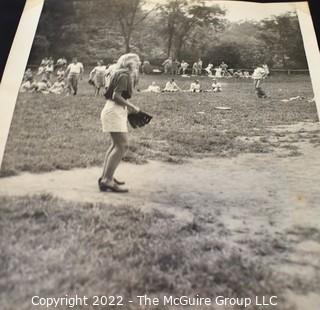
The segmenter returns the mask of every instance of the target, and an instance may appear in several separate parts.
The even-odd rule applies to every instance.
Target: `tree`
[[[125,50],[126,53],[130,52],[131,48],[131,42],[132,36],[134,32],[137,28],[149,15],[155,8],[147,10],[143,9],[144,5],[146,4],[144,0],[113,0],[110,6],[110,11],[113,17],[113,21],[119,25],[121,34],[124,40]]]
[[[167,33],[167,54],[169,57],[172,53],[172,48],[175,47],[174,56],[180,58],[183,45],[192,33],[193,30],[197,27],[211,26],[211,30],[216,30],[224,24],[222,18],[225,14],[225,11],[218,6],[207,6],[205,1],[183,0],[169,0],[167,3],[161,6],[160,12],[165,25],[164,32]]]
[[[258,22],[248,21],[237,23],[229,23],[223,32],[217,34],[216,38],[207,44],[205,59],[218,65],[222,61],[227,61],[229,66],[235,68],[247,68],[249,69],[261,62],[270,63],[270,53],[269,53],[265,43],[260,37],[260,30]]]
[[[55,53],[58,47],[61,40],[61,35],[63,27],[66,24],[72,23],[73,15],[73,4],[71,1],[59,0],[45,0],[43,11],[40,18],[35,42],[36,44],[40,43],[39,47],[45,47],[45,51],[48,53]],[[48,43],[44,44],[45,40]]]
[[[272,18],[263,20],[260,26],[260,36],[267,46],[269,51],[275,57],[273,59],[280,58],[282,67],[298,67],[300,66],[305,67],[307,64],[301,32],[299,25],[298,17],[295,12],[290,12],[285,14],[277,16],[273,16]]]

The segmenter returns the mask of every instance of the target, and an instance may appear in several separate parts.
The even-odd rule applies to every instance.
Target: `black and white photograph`
[[[65,309],[216,309],[320,310],[320,128],[317,107],[320,108],[318,83],[320,59],[312,56],[318,54],[315,36],[305,31],[312,23],[307,2],[267,3],[211,0],[28,0],[16,36],[25,43],[24,48],[13,48],[0,86],[4,86],[8,76],[19,84],[17,91],[6,88],[0,106],[1,117],[12,114],[6,130],[2,124],[0,138],[5,144],[0,173],[0,310]],[[5,102],[10,95],[15,104],[11,110]],[[17,64],[21,73],[10,72],[11,65]],[[24,20],[33,25],[25,28]]]

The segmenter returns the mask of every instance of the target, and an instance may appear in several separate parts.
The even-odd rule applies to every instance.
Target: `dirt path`
[[[182,165],[177,165],[153,161],[145,165],[121,164],[117,175],[119,179],[125,179],[131,191],[127,194],[100,193],[96,187],[101,168],[79,169],[68,171],[58,171],[36,175],[27,173],[19,176],[0,179],[0,195],[29,195],[43,193],[49,193],[64,199],[83,202],[104,203],[116,205],[128,205],[138,207],[146,211],[155,208],[171,214],[181,221],[198,221],[200,217],[216,217],[227,228],[229,240],[239,247],[253,251],[255,243],[266,243],[266,250],[273,253],[265,260],[281,273],[297,277],[306,281],[313,281],[320,272],[320,210],[319,206],[320,196],[320,149],[306,142],[298,142],[300,155],[295,157],[283,157],[276,153],[268,154],[247,154],[234,158],[209,158],[198,160],[192,160]],[[320,295],[312,293],[308,295],[289,292],[287,297],[296,304],[298,309],[319,309],[312,305],[320,305]]]

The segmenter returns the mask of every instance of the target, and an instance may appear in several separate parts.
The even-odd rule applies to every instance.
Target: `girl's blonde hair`
[[[118,59],[115,70],[116,69],[130,69],[129,65],[133,62],[136,61],[134,62],[140,63],[140,59],[138,55],[134,53],[128,53],[123,55]],[[132,82],[132,86],[134,87],[138,84],[139,76],[139,70],[135,71],[132,71],[131,74]]]
[[[128,53],[123,55],[118,59],[117,63],[117,67],[118,69],[122,69],[129,68],[129,64],[135,61],[138,63],[140,62],[140,59],[138,55],[134,53]]]

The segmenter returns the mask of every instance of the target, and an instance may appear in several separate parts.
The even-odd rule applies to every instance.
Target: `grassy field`
[[[320,275],[313,271],[318,260],[309,253],[296,254],[298,246],[305,242],[319,242],[319,230],[311,225],[301,228],[298,221],[285,228],[281,220],[296,212],[297,205],[311,212],[310,218],[316,218],[315,201],[319,200],[315,189],[302,190],[316,185],[317,170],[292,173],[295,167],[301,169],[300,161],[293,166],[273,154],[270,158],[255,162],[251,167],[245,159],[239,178],[241,160],[235,164],[225,159],[225,170],[213,165],[210,169],[204,168],[208,175],[215,175],[218,179],[204,179],[189,167],[176,186],[169,182],[151,184],[142,197],[145,204],[162,203],[160,209],[139,209],[137,196],[129,194],[128,203],[112,204],[120,199],[112,194],[98,193],[95,182],[86,194],[102,197],[102,202],[82,202],[58,198],[50,194],[29,193],[18,196],[0,195],[0,310],[30,310],[30,298],[34,295],[55,297],[68,295],[123,295],[127,298],[146,293],[153,296],[169,295],[242,297],[278,295],[278,310],[295,310],[287,296],[288,290],[297,295],[319,291]],[[315,103],[307,102],[313,95],[309,77],[303,76],[270,77],[263,87],[272,98],[257,100],[250,81],[223,80],[223,93],[177,94],[159,94],[137,93],[131,101],[154,116],[149,126],[130,132],[130,150],[125,159],[134,163],[143,163],[150,159],[179,163],[191,158],[212,157],[230,157],[245,153],[265,153],[280,149],[280,156],[300,156],[296,143],[305,141],[319,146],[319,129],[299,130],[292,135],[288,132],[275,130],[275,126],[318,121]],[[31,94],[20,94],[13,119],[1,173],[2,178],[25,171],[40,172],[101,165],[110,139],[101,133],[100,112],[104,104],[104,98],[93,98],[93,89],[83,80],[77,97]],[[293,179],[300,173],[301,193],[298,200],[285,199]],[[154,80],[163,87],[166,80],[164,76],[142,76],[139,89],[144,89]],[[189,88],[190,80],[179,77],[177,83],[185,89]],[[249,181],[250,188],[243,193],[237,183]],[[285,103],[280,100],[301,95],[303,99]],[[192,222],[182,216],[177,218],[177,212],[192,214]],[[295,158],[317,164],[314,156]],[[200,79],[204,88],[209,87],[210,80],[204,77]],[[270,164],[278,161],[287,165],[288,170]],[[298,275],[284,269],[288,266],[304,273]],[[216,106],[229,106],[231,111],[217,111]],[[150,309],[126,304],[123,309]],[[62,183],[71,191],[82,187]],[[173,165],[166,164],[172,173],[176,175]],[[106,309],[106,307],[86,307],[83,309]],[[305,278],[305,272],[311,270],[311,278]],[[256,161],[255,155],[249,158],[250,163]],[[269,176],[271,184],[262,182]],[[264,166],[268,164],[273,167],[266,171]],[[269,185],[260,189],[260,183]],[[218,190],[220,182],[224,192]],[[157,307],[151,309],[177,309]],[[84,170],[87,179],[89,169]],[[224,308],[205,307],[214,310]],[[15,178],[1,179],[6,182]],[[195,185],[190,177],[195,176]],[[76,182],[84,181],[81,176]]]
[[[193,296],[197,294],[208,297],[221,296],[268,296],[277,295],[282,306],[276,309],[289,309],[283,303],[283,293],[292,284],[291,279],[280,277],[259,260],[266,256],[264,249],[268,249],[268,256],[279,251],[279,243],[271,240],[256,248],[258,254],[250,257],[247,253],[235,248],[228,240],[228,232],[222,222],[212,216],[197,215],[193,223],[179,223],[173,218],[157,212],[143,213],[127,206],[116,207],[100,204],[76,204],[54,198],[49,195],[17,198],[0,198],[1,213],[0,222],[1,231],[0,244],[2,251],[0,255],[0,274],[6,281],[1,284],[0,298],[2,309],[30,309],[30,299],[36,294],[43,296],[61,296],[75,294],[91,297],[95,295],[122,295],[132,299],[145,292],[152,296],[172,295],[179,296]],[[121,309],[145,309],[136,305],[121,307]],[[91,309],[106,309],[103,307],[94,307]],[[154,309],[170,309],[165,306]],[[216,309],[211,306],[205,309]]]
[[[187,93],[172,94],[168,93],[155,94],[145,93],[137,93],[131,101],[155,117],[146,128],[130,131],[130,148],[125,160],[143,164],[148,158],[178,163],[189,157],[214,156],[231,156],[248,152],[270,152],[270,143],[265,141],[264,136],[269,134],[268,126],[295,123],[301,121],[317,121],[316,104],[307,102],[313,95],[309,76],[302,76],[286,76],[272,77],[265,83],[264,88],[271,98],[258,100],[255,96],[251,81],[235,80],[223,80],[223,92],[218,94],[208,93],[193,94]],[[23,93],[19,95],[7,145],[1,172],[2,177],[25,171],[38,172],[101,165],[109,142],[109,137],[101,134],[100,113],[105,101],[103,97],[97,98],[93,97],[93,90],[84,79],[80,85],[79,95],[75,97]],[[165,76],[141,76],[139,89],[145,89],[154,80],[163,87],[167,79]],[[178,84],[185,89],[189,89],[190,79],[177,77]],[[279,100],[301,95],[305,99],[284,103]],[[210,80],[204,76],[201,80],[202,88],[209,88]],[[253,141],[237,138],[261,135],[261,139]],[[232,111],[219,111],[214,108],[218,106],[230,106]]]

